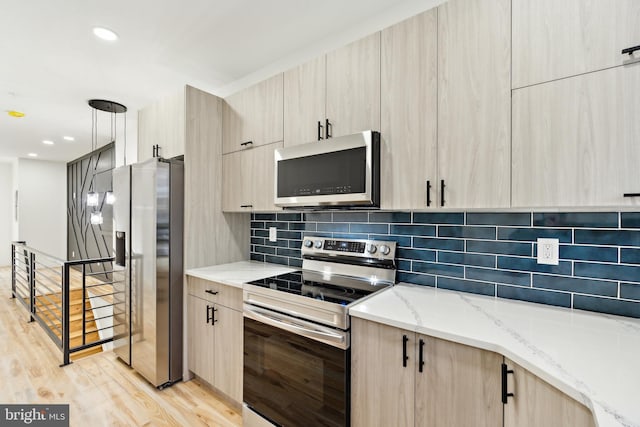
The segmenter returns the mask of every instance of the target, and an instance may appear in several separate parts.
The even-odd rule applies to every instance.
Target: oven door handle
[[[322,327],[313,325],[311,323],[292,318],[288,316],[244,304],[244,311],[245,316],[257,321],[282,329],[341,348],[347,348],[349,344],[346,340],[345,336]]]

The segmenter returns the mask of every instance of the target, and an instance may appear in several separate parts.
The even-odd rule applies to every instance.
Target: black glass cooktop
[[[304,280],[302,271],[298,271],[249,282],[249,284],[272,289],[306,297],[338,304],[345,306],[366,296],[371,294],[372,290],[364,290],[348,286],[344,286],[337,283]]]

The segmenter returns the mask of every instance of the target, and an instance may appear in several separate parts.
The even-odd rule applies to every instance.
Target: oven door
[[[349,392],[350,362],[349,333],[321,326],[279,313],[245,304],[244,315],[244,360],[243,401],[248,408],[276,425],[289,426],[349,426]]]

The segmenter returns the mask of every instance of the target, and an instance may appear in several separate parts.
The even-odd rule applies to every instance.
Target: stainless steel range
[[[309,236],[304,236],[302,246],[302,270],[251,282],[244,287],[244,342],[243,417],[245,426],[262,425],[301,426],[319,425],[328,426],[349,426],[350,326],[348,311],[349,307],[376,292],[394,284],[396,271],[395,260],[396,243],[370,240],[337,239]]]

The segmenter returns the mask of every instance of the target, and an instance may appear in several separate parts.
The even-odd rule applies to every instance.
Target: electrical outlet
[[[559,240],[554,238],[537,238],[537,264],[555,265],[559,265]]]
[[[272,242],[276,242],[277,240],[277,231],[276,227],[269,227],[269,241]]]

